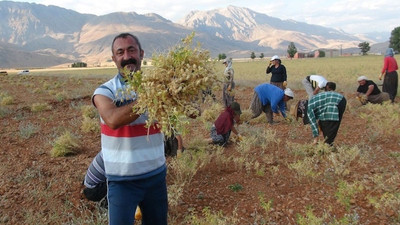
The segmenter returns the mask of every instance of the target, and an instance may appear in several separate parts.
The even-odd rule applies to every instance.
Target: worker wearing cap
[[[210,141],[214,144],[218,144],[219,145],[224,146],[228,143],[231,132],[232,132],[236,135],[241,139],[241,137],[238,132],[234,125],[237,123],[240,123],[240,116],[242,113],[240,106],[240,104],[236,102],[232,102],[231,106],[226,107],[224,111],[222,112],[214,123],[214,124],[211,129],[211,137]]]
[[[286,102],[294,98],[294,93],[289,87],[284,90],[274,85],[265,83],[255,87],[253,97],[250,106],[252,113],[252,118],[256,118],[263,112],[265,113],[269,124],[274,124],[273,117],[273,113],[279,115],[279,111],[284,118],[286,118]]]
[[[360,76],[357,80],[359,84],[356,95],[362,104],[365,104],[369,102],[375,104],[381,104],[383,101],[387,101],[391,99],[390,98],[389,94],[385,92],[381,92],[376,84],[371,80],[370,80],[365,76]]]
[[[309,97],[309,100],[321,90],[324,90],[327,83],[328,82],[327,79],[320,75],[310,75],[303,79],[302,83]]]
[[[336,92],[335,93],[336,85],[334,82],[327,82],[325,89],[325,92],[318,93],[311,98],[308,103],[307,113],[310,123],[314,140],[314,144],[317,143],[319,134],[319,127],[323,134],[325,142],[330,145],[333,145],[333,142],[338,132],[341,122],[343,114],[345,110],[347,101],[344,96]]]
[[[266,70],[266,74],[272,73],[271,74],[270,84],[274,85],[282,89],[283,91],[286,87],[287,83],[287,75],[285,66],[281,64],[281,60],[278,55],[273,55],[275,56],[271,57],[269,64]]]

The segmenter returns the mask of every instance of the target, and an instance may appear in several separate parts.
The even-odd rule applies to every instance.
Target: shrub
[[[33,135],[38,132],[39,128],[31,123],[27,122],[29,123],[21,123],[19,127],[19,134],[22,138],[27,139],[28,139]]]
[[[297,160],[296,162],[288,164],[288,168],[295,171],[297,175],[299,181],[303,178],[309,178],[314,179],[320,175],[320,172],[318,172],[318,168],[316,168],[317,163],[316,163],[318,159],[315,157],[307,157],[302,160]]]
[[[47,103],[34,103],[33,105],[32,103],[31,110],[33,112],[39,112],[49,110],[53,109],[52,108],[52,106]]]
[[[363,107],[363,112],[360,113],[360,118],[368,120],[367,127],[370,131],[374,131],[376,137],[369,140],[373,143],[376,140],[382,140],[389,141],[396,137],[400,134],[400,114],[398,113],[400,110],[400,106],[397,104],[392,104],[388,102],[384,102],[382,105],[378,104],[368,104]]]
[[[243,186],[241,184],[237,183],[233,184],[232,184],[227,187],[234,192],[237,192],[242,190],[243,188]]]
[[[339,148],[338,149],[336,153],[337,154],[331,154],[327,157],[336,175],[343,176],[350,174],[350,167],[351,163],[358,163],[363,164],[359,161],[363,161],[360,158],[360,154],[361,150],[356,146],[351,147],[343,146]]]
[[[14,100],[15,99],[11,96],[6,96],[2,98],[1,101],[1,105],[9,105],[13,104]]]
[[[235,209],[232,217],[227,216],[223,215],[222,211],[218,211],[212,210],[208,207],[207,207],[202,210],[202,215],[197,215],[192,212],[191,215],[185,218],[186,222],[185,224],[199,225],[206,224],[216,224],[220,225],[227,224],[239,224],[239,220],[237,217],[236,213],[236,209]]]
[[[364,189],[362,185],[358,182],[357,181],[352,184],[350,184],[347,182],[343,180],[339,181],[339,182],[336,194],[335,194],[339,202],[345,206],[347,210],[350,208],[351,202],[355,197],[356,194],[360,192]]]
[[[171,177],[170,181],[171,183],[168,188],[168,193],[169,197],[168,199],[169,205],[174,206],[178,205],[180,199],[183,194],[184,186],[190,183],[195,174],[206,165],[210,162],[213,157],[213,154],[209,154],[203,146],[206,146],[203,144],[198,144],[195,149],[191,147],[195,145],[189,142],[188,147],[185,151],[181,156],[170,161],[168,165],[169,173]]]
[[[88,105],[83,105],[82,107],[81,105],[81,109],[82,115],[83,117],[92,118],[96,118],[98,115],[98,113],[94,106]]]
[[[50,153],[52,157],[56,157],[65,156],[76,154],[79,147],[78,141],[77,137],[73,136],[69,131],[66,131],[65,133],[56,139],[52,149]]]
[[[310,224],[314,225],[319,224],[323,224],[324,220],[326,219],[327,215],[324,214],[322,218],[319,217],[314,214],[314,210],[312,208],[308,208],[305,216],[303,216],[299,214],[297,216],[297,220],[296,222],[300,225],[310,225]]]
[[[64,92],[59,92],[55,94],[55,96],[56,100],[60,102],[64,100],[66,97],[66,93]]]
[[[0,107],[0,118],[2,118],[9,114],[11,112],[8,108],[4,107]]]
[[[87,133],[91,132],[98,133],[100,132],[100,128],[98,119],[94,118],[86,117],[84,117],[82,122],[81,129],[83,132]]]

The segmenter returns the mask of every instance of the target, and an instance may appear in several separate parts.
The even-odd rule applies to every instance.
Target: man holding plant
[[[164,148],[163,135],[158,127],[154,125],[146,128],[147,113],[138,115],[132,110],[137,98],[136,92],[129,89],[127,82],[128,78],[124,71],[136,72],[140,70],[144,52],[137,37],[129,33],[122,33],[115,37],[112,43],[112,58],[118,69],[118,74],[113,78],[96,89],[92,97],[92,102],[99,112],[101,125],[101,153],[104,161],[105,173],[107,180],[107,193],[109,213],[109,224],[134,224],[134,213],[138,204],[141,208],[143,216],[142,220],[144,224],[167,225],[167,212],[168,208],[166,178],[166,160],[164,154]]]

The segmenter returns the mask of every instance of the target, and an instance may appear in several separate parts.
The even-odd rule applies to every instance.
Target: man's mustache
[[[131,64],[137,65],[137,60],[135,58],[131,58],[127,60],[122,60],[121,63],[122,68],[124,68],[126,65]]]

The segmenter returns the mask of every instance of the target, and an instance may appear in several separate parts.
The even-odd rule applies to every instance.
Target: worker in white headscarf
[[[234,100],[234,90],[235,86],[234,77],[234,70],[232,67],[232,58],[231,58],[223,60],[223,63],[226,67],[224,71],[223,94],[222,92],[223,103],[225,107],[227,107],[231,105]]]

